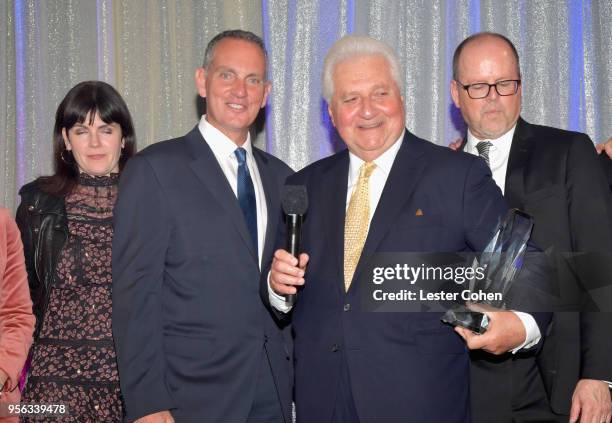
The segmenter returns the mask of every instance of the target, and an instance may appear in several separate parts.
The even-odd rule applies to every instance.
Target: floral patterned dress
[[[94,177],[82,174],[74,191],[65,198],[68,224],[68,238],[59,257],[55,285],[51,287],[49,302],[45,312],[39,339],[34,343],[30,373],[22,402],[36,404],[67,404],[68,414],[62,416],[57,420],[68,422],[121,422],[123,412],[112,332],[111,314],[112,310],[111,298],[112,286],[111,259],[111,248],[113,233],[112,214],[117,195],[118,176]],[[24,422],[35,420],[50,420],[49,416],[24,418]]]

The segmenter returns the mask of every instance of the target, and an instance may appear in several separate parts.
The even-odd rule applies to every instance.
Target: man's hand
[[[460,148],[463,142],[463,140],[462,138],[458,138],[454,141],[450,143],[448,147],[456,151]]]
[[[469,349],[482,349],[490,353],[497,355],[503,354],[521,345],[526,340],[526,330],[520,318],[514,313],[510,311],[496,311],[491,307],[487,307],[481,304],[470,304],[469,307],[472,310],[486,313],[489,319],[489,324],[485,333],[480,335],[460,326],[455,327],[455,331],[465,340]]]
[[[175,421],[169,411],[163,411],[151,414],[150,414],[143,417],[133,422],[135,423],[174,423]]]
[[[305,273],[306,265],[309,259],[308,255],[304,253],[300,254],[298,264],[298,260],[285,250],[280,249],[275,252],[271,268],[269,280],[271,289],[279,295],[295,294],[297,291],[297,287],[303,285],[305,281],[304,277]]]
[[[570,423],[576,423],[580,417],[580,422],[610,423],[612,418],[612,402],[609,388],[607,384],[599,380],[587,379],[581,379],[577,384],[572,397],[572,404],[570,414]]]
[[[598,154],[600,154],[605,150],[606,154],[612,159],[612,137],[610,137],[605,143],[603,142],[595,145]]]

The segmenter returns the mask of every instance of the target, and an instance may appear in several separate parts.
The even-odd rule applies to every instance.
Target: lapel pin
[[[416,211],[415,216],[423,216],[424,214],[423,212],[419,207]]]

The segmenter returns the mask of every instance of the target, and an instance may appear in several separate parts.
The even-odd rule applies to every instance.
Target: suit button
[[[34,233],[38,233],[39,232],[39,228],[37,227],[36,227],[33,229]]]
[[[28,211],[33,211],[34,210],[34,206],[32,205],[31,204],[28,208]]]
[[[333,344],[331,350],[333,352],[337,352],[340,348],[338,344]]]
[[[346,305],[345,303],[343,309],[346,313],[347,312],[350,310],[351,306],[348,302]]]

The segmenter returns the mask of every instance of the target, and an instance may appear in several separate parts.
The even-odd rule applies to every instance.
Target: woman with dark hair
[[[87,422],[120,422],[123,414],[111,323],[111,296],[112,278],[111,267],[112,221],[119,174],[126,162],[135,153],[136,143],[132,120],[125,102],[113,87],[101,81],[81,82],[70,90],[57,109],[53,136],[54,148],[54,174],[31,182],[19,190],[22,200],[17,212],[17,222],[21,231],[34,313],[37,319],[28,377],[22,402],[37,404],[65,404],[68,410],[62,421]]]

